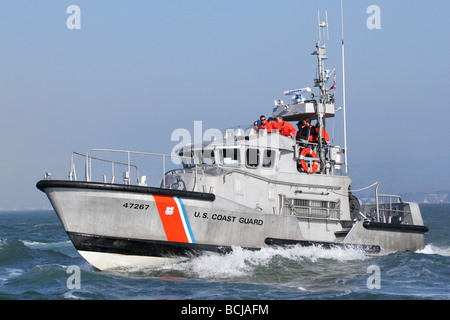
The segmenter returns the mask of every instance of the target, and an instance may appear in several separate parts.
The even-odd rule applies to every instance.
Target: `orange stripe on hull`
[[[157,207],[163,226],[166,236],[168,241],[180,242],[189,243],[184,226],[182,220],[181,216],[182,212],[180,212],[177,204],[173,196],[153,195],[156,203]]]

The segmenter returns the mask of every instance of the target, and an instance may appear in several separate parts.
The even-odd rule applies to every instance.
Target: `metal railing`
[[[327,185],[308,184],[296,182],[282,181],[268,178],[261,175],[255,174],[251,172],[238,169],[233,169],[226,172],[223,177],[223,182],[226,183],[226,177],[232,174],[239,174],[250,177],[260,180],[265,181],[271,184],[280,185],[285,185],[293,187],[305,187],[317,189],[336,190],[342,189],[340,187]],[[323,195],[328,192],[314,193]]]
[[[381,197],[385,198],[389,198],[389,207],[386,207],[387,204],[385,204],[382,209],[384,212],[382,216],[383,217],[382,222],[386,222],[386,217],[390,217],[392,215],[388,212],[393,212],[393,204],[392,200],[394,199],[398,199],[401,204],[403,203],[401,197],[397,195],[395,195],[379,194],[378,189],[381,183],[379,182],[378,182],[375,188],[376,211],[376,213],[378,222],[381,222],[380,215],[380,205],[379,198]],[[400,210],[396,208],[395,211],[397,212]]]
[[[401,196],[395,195],[384,194],[380,194],[378,191],[381,182],[376,182],[375,193],[375,204],[371,204],[365,205],[361,207],[362,211],[361,216],[366,219],[384,223],[405,223],[407,224],[412,223],[411,216],[411,211],[408,203],[403,203]],[[385,198],[389,201],[381,203],[380,198]]]
[[[72,152],[71,157],[70,171],[69,176],[70,180],[77,180],[76,169],[75,167],[74,156],[80,156],[85,158],[85,176],[84,174],[85,181],[92,181],[92,160],[109,163],[111,164],[111,183],[115,183],[115,165],[125,166],[126,170],[123,174],[124,184],[130,184],[130,175],[132,167],[136,172],[136,184],[141,184],[141,179],[139,171],[139,167],[131,162],[131,157],[132,155],[161,157],[162,173],[162,187],[165,187],[166,165],[166,160],[171,158],[184,159],[191,159],[191,157],[156,153],[143,152],[127,150],[111,149],[90,149],[84,154],[76,152]],[[113,160],[99,157],[95,157],[91,155],[94,152],[118,153],[125,154],[127,158],[127,162]],[[197,175],[197,170],[195,170],[195,178]],[[106,183],[105,175],[103,175],[104,181]]]
[[[84,154],[76,152],[71,152],[71,162],[69,176],[69,180],[77,180],[76,169],[74,161],[74,155],[87,158],[85,159],[87,165],[85,168],[86,172],[85,173],[85,177],[86,181],[91,181],[86,178],[92,176],[92,160],[104,162],[111,163],[111,183],[115,183],[115,164],[119,165],[126,166],[130,169],[131,168],[135,168],[136,172],[136,176],[139,177],[139,170],[137,166],[133,164],[126,163],[118,161],[111,160],[95,157],[90,156],[88,157]]]

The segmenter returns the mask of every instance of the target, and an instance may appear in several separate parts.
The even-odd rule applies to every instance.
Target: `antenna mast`
[[[317,119],[319,126],[318,128],[319,156],[321,164],[321,168],[325,168],[325,149],[322,142],[322,128],[324,128],[324,120],[323,120],[326,108],[326,103],[328,103],[330,99],[329,91],[326,84],[330,75],[329,70],[326,70],[324,66],[324,61],[328,58],[326,54],[326,39],[325,28],[327,28],[327,35],[328,33],[328,26],[327,11],[326,14],[326,22],[320,22],[320,12],[318,12],[319,34],[319,40],[316,45],[316,51],[311,54],[317,55],[318,63],[318,78],[314,80],[315,84],[315,87],[318,87],[320,91],[320,98],[317,104]]]
[[[348,160],[347,138],[346,114],[346,99],[345,93],[346,95],[345,82],[345,58],[344,37],[344,21],[343,4],[343,0],[341,0],[341,21],[342,43],[342,62],[343,90],[343,103],[344,125],[344,146],[345,168],[345,172],[348,176],[348,163],[347,158]]]

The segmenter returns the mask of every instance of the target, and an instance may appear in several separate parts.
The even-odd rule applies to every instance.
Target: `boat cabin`
[[[281,135],[276,132],[269,133],[265,131],[257,133],[251,128],[243,134],[229,134],[224,139],[216,140],[196,145],[188,145],[178,150],[177,154],[181,157],[183,168],[188,169],[197,166],[205,167],[210,166],[216,166],[225,169],[238,169],[262,175],[281,173],[295,173],[318,174],[322,173],[330,175],[342,174],[341,170],[343,149],[338,146],[329,145],[326,149],[324,165],[319,164],[320,160],[316,154],[318,144],[304,140],[300,141]],[[306,149],[308,154],[302,155]],[[315,170],[311,170],[316,165]]]

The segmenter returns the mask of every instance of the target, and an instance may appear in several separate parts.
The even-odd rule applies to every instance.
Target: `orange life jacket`
[[[268,133],[272,132],[272,127],[270,123],[266,120],[266,124],[264,125],[261,121],[261,123],[258,128],[258,130],[261,130],[266,129]]]
[[[277,123],[277,128],[274,128],[279,130],[280,134],[285,136],[292,137],[295,135],[295,128],[288,122],[283,121],[279,123]]]
[[[324,138],[325,142],[328,143],[330,141],[329,136],[329,135],[325,129],[326,128],[322,128],[322,138]],[[317,136],[316,138],[316,142],[318,142],[318,128],[316,128],[315,131]]]

